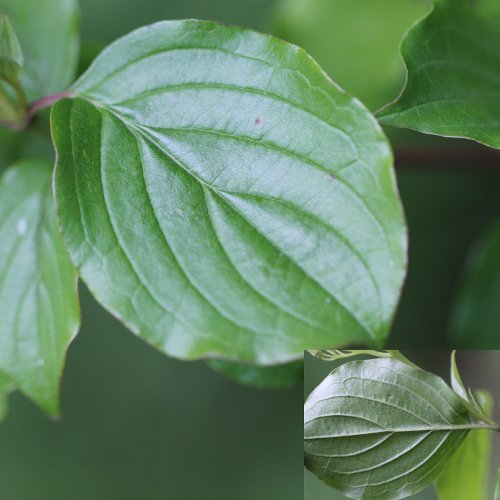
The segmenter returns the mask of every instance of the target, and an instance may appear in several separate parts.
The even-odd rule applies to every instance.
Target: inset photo
[[[496,485],[497,470],[500,465],[500,443],[497,436],[500,431],[500,388],[497,381],[500,371],[500,351],[433,351],[317,350],[305,354],[304,455],[304,500],[379,499],[397,499],[410,497],[421,500],[483,500],[500,498],[500,479]]]

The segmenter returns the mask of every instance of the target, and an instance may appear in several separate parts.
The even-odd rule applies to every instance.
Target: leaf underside
[[[406,497],[423,489],[437,476],[448,458],[465,438],[471,420],[459,397],[437,376],[392,359],[347,362],[332,372],[310,395],[304,407],[304,432],[305,466],[322,480],[353,498],[376,498],[393,499]]]
[[[59,413],[59,383],[64,363],[66,349],[79,327],[79,309],[76,286],[77,276],[58,231],[51,188],[51,165],[38,161],[24,161],[8,169],[0,179],[0,369],[16,387],[32,399],[51,416]]]
[[[500,50],[500,12],[489,9],[484,0],[474,2],[467,0],[437,0],[430,15],[413,27],[403,40],[401,52],[407,68],[407,81],[401,96],[377,115],[381,124],[414,129],[422,132],[446,136],[468,138],[496,148],[500,148]]]
[[[405,271],[405,240],[404,224],[393,176],[390,147],[372,116],[358,102],[338,89],[303,50],[271,37],[210,22],[176,21],[155,24],[133,32],[105,50],[72,89],[72,99],[59,100],[52,112],[52,132],[58,155],[55,184],[64,237],[75,265],[98,301],[147,341],[170,355],[185,358],[214,356],[258,364],[273,364],[301,357],[304,349],[358,342],[379,346],[386,337]]]

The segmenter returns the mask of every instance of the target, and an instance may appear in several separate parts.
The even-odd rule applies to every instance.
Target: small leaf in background
[[[17,84],[19,79],[21,69],[23,65],[24,58],[22,50],[18,39],[7,16],[0,14],[0,77],[13,86]]]
[[[500,15],[491,9],[483,9],[482,0],[475,2],[467,0],[437,0],[430,15],[413,27],[403,40],[401,52],[408,72],[406,85],[400,97],[377,115],[381,124],[414,129],[422,132],[444,136],[468,138],[500,149],[500,50]]]
[[[440,500],[488,500],[488,474],[493,434],[490,430],[471,430],[456,452],[450,457],[435,483],[435,487],[439,495]],[[493,404],[492,396],[486,391],[477,391],[477,398],[486,414],[491,415]]]
[[[2,176],[0,182],[0,369],[19,389],[33,400],[50,415],[57,415],[59,411],[59,385],[67,347],[78,330],[80,318],[76,284],[77,276],[65,249],[57,226],[51,187],[51,165],[40,161],[24,161],[8,169]]]
[[[24,53],[24,65],[22,75],[22,80],[28,100],[32,101],[46,95],[66,90],[74,78],[78,60],[79,42],[79,12],[77,0],[0,0],[0,12],[8,16],[17,34]]]
[[[256,366],[246,365],[220,360],[210,360],[206,363],[217,372],[238,383],[258,388],[268,389],[289,387],[303,383],[303,373],[304,365],[302,360],[289,363],[271,366]]]
[[[442,469],[446,461],[464,439],[469,428],[475,427],[460,397],[438,376],[393,359],[373,359],[346,363],[337,368],[311,393],[304,406],[304,447],[306,467],[327,484],[342,491],[352,498],[401,498],[418,492],[432,482]]]
[[[12,126],[20,126],[24,118],[26,107],[26,100],[20,80],[21,71],[24,59],[23,53],[18,39],[7,16],[0,13],[0,120],[6,122]]]
[[[415,21],[429,10],[429,0],[282,0],[278,4],[273,21],[273,32],[278,36],[303,47],[312,54],[338,84],[360,99],[371,109],[375,110],[395,98],[404,80],[404,69],[399,53],[400,42],[403,35]]]
[[[122,320],[134,332],[167,354],[182,358],[221,357],[250,364],[269,365],[303,357],[303,349],[356,342],[380,347],[387,336],[405,272],[406,234],[394,179],[390,146],[371,114],[357,101],[337,88],[303,50],[277,39],[248,30],[200,21],[160,22],[135,31],[108,47],[74,86],[71,98],[59,101],[52,110],[52,131],[58,155],[55,183],[62,228],[72,259],[98,301]]]
[[[451,368],[450,372],[451,386],[454,391],[467,402],[468,398],[468,394],[466,389],[464,385],[457,366],[456,359],[456,352],[457,351],[453,350],[451,356]]]
[[[471,252],[466,264],[463,277],[458,290],[457,298],[452,310],[450,324],[450,343],[457,347],[465,349],[500,349],[500,309],[499,305],[500,289],[500,224],[496,224],[478,241]]]

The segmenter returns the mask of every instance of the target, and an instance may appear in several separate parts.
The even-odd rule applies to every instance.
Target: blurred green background
[[[302,498],[302,388],[268,392],[240,387],[220,377],[201,363],[185,363],[166,358],[136,339],[98,306],[82,288],[83,329],[71,347],[63,383],[63,419],[58,424],[50,421],[18,394],[11,396],[11,412],[0,428],[0,500],[129,500],[136,499],[293,500]],[[80,0],[82,13],[82,70],[105,44],[139,26],[164,19],[193,17],[218,20],[271,32],[304,46],[314,55],[333,78],[375,110],[397,95],[405,76],[397,51],[401,35],[429,9],[429,0],[195,0]],[[500,215],[500,169],[485,169],[479,160],[462,167],[396,163],[397,178],[408,221],[410,240],[409,272],[390,340],[391,347],[414,349],[446,347],[449,312],[467,253],[474,241]],[[35,131],[19,135],[0,130],[0,171],[22,155],[53,155],[50,143]],[[435,148],[446,150],[464,146],[462,142],[389,130],[395,150]],[[314,500],[323,499],[320,483],[305,479]],[[327,490],[330,499],[336,498]]]
[[[479,351],[458,351],[457,356],[457,364],[465,385],[474,389],[486,389],[491,393],[494,402],[493,415],[496,421],[500,421],[500,388],[497,382],[500,374],[500,351]],[[404,351],[405,355],[419,366],[440,376],[449,384],[450,358],[450,351],[444,350],[433,350],[425,351],[419,350],[417,351]],[[340,362],[329,362],[320,360],[307,354],[305,359],[304,382],[304,401],[312,391]],[[348,498],[341,493],[327,486],[319,480],[311,473],[304,468],[304,500],[340,500]],[[493,438],[493,448],[490,466],[490,498],[493,498],[496,471],[500,464],[500,443],[496,432]],[[418,494],[409,497],[416,500],[438,500],[432,485]],[[348,359],[341,362],[348,362],[353,359]]]

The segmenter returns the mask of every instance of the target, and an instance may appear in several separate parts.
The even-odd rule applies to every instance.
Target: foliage
[[[484,0],[473,2],[469,0],[438,0],[428,17],[416,25],[405,37],[402,44],[402,53],[408,72],[406,85],[400,97],[377,115],[382,124],[415,129],[422,132],[447,136],[468,138],[496,148],[500,148],[499,114],[500,92],[499,88],[500,74],[500,54],[497,48],[500,44],[500,12],[483,9]]]
[[[304,406],[304,452],[306,467],[329,485],[342,491],[352,498],[402,498],[417,493],[437,478],[436,486],[442,499],[482,498],[485,490],[491,434],[500,428],[488,415],[491,410],[491,398],[486,392],[479,393],[480,405],[464,387],[452,356],[452,387],[448,386],[440,377],[420,369],[396,351],[371,352],[377,359],[350,361],[339,366],[310,394]],[[331,353],[327,356],[317,352],[321,358],[332,361],[356,355],[356,351]]]
[[[80,323],[76,280],[81,277],[100,304],[141,338],[168,355],[184,359],[208,359],[210,366],[241,382],[262,386],[282,386],[298,379],[304,349],[340,348],[354,344],[377,350],[386,344],[406,272],[407,256],[406,226],[395,180],[391,147],[377,120],[359,100],[339,88],[303,49],[284,41],[246,29],[205,21],[164,21],[138,29],[107,47],[75,82],[79,53],[79,10],[75,0],[0,0],[0,109],[2,158],[9,157],[11,148],[24,152],[48,130],[47,112],[50,108],[50,132],[57,158],[55,170],[44,160],[22,159],[2,174],[0,195],[0,395],[17,386],[50,415],[59,414],[59,383],[68,346],[76,334]],[[497,107],[484,104],[498,100],[498,55],[492,47],[498,40],[496,2],[439,1],[432,12],[409,31],[402,45],[409,78],[400,98],[377,115],[381,123],[449,136],[466,137],[498,148]],[[276,30],[331,53],[326,33],[333,10],[348,17],[365,6],[378,16],[369,22],[386,35],[371,47],[374,34],[359,30],[364,61],[352,66],[352,52],[335,47],[335,58],[318,57],[373,109],[387,100],[399,81],[396,46],[404,31],[426,8],[425,2],[357,2],[324,4],[319,0],[298,0],[286,13],[305,12],[310,16],[276,19]],[[471,392],[464,393],[459,402],[470,415],[488,421]],[[465,302],[477,312],[477,285],[472,277],[464,286]],[[384,24],[387,12],[397,15],[389,31]],[[394,350],[384,363],[397,363]],[[352,25],[345,24],[344,38],[353,32]],[[450,449],[461,440],[453,433]],[[416,370],[400,357],[399,363]]]

